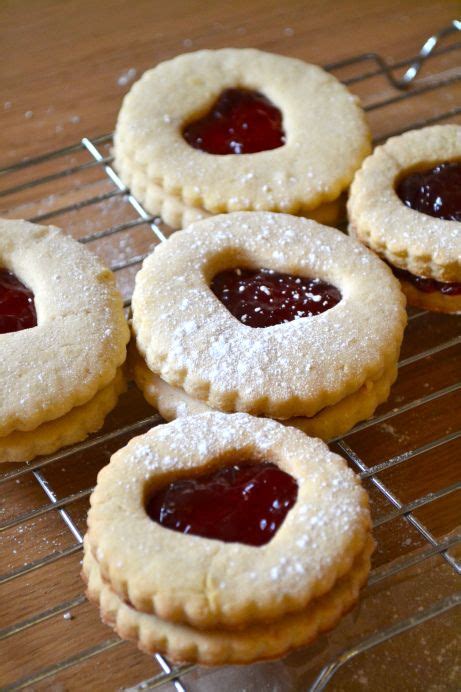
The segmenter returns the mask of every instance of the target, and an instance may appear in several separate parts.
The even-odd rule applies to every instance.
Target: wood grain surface
[[[92,138],[111,132],[124,94],[137,76],[150,66],[185,51],[229,46],[261,48],[326,65],[360,54],[376,52],[392,63],[414,56],[425,39],[459,14],[459,2],[330,0],[298,1],[251,0],[217,3],[209,0],[125,1],[4,0],[0,5],[0,169],[78,142],[83,135]],[[454,569],[439,553],[429,557],[431,546],[404,516],[407,503],[418,502],[412,514],[436,539],[449,545],[448,559],[459,559],[461,550],[451,543],[461,524],[460,493],[455,491],[460,479],[461,439],[453,434],[461,429],[461,391],[453,386],[461,380],[461,318],[413,312],[405,337],[399,378],[388,401],[378,411],[379,421],[348,436],[345,443],[369,467],[394,457],[397,462],[377,475],[405,508],[396,511],[370,477],[364,482],[371,495],[378,547],[374,559],[373,583],[366,590],[360,604],[333,633],[282,661],[242,668],[196,669],[180,678],[188,691],[243,690],[306,690],[324,664],[335,658],[339,651],[449,599],[459,588]],[[6,689],[53,690],[112,690],[131,688],[161,671],[155,659],[139,652],[133,643],[121,642],[100,620],[96,609],[82,598],[79,545],[56,510],[39,513],[0,534],[0,628],[18,628],[0,633],[0,685]],[[85,167],[92,160],[87,151],[77,148],[64,156],[0,175],[0,213],[11,218],[45,215],[75,237],[85,241],[115,269],[123,297],[129,298],[139,263],[132,259],[150,250],[156,241],[147,223],[98,237],[98,233],[137,221],[137,216],[98,166]],[[458,656],[460,622],[455,610],[448,611],[352,660],[334,676],[328,690],[455,690],[461,686]],[[363,99],[375,140],[451,111],[441,122],[461,122],[460,53],[453,49],[429,61],[410,97],[403,99],[382,73],[366,79],[353,79],[377,68],[371,59],[332,72],[341,79],[353,81],[350,88]],[[59,499],[77,495],[65,508],[80,531],[84,532],[89,493],[99,470],[132,433],[97,442],[85,451],[76,450],[43,468],[43,475]],[[32,472],[2,483],[0,522],[6,522],[49,503]],[[107,420],[102,435],[155,415],[133,385]],[[2,581],[2,575],[28,567],[18,578]],[[21,465],[0,465],[0,478]],[[392,564],[406,568],[380,579]],[[33,570],[34,562],[49,556],[49,564]],[[94,656],[81,657],[102,644],[107,648]],[[48,180],[36,185],[20,187],[44,175]],[[110,141],[99,146],[103,155],[110,155]],[[406,460],[405,454],[417,448],[421,452]],[[430,494],[443,491],[442,496],[432,503]],[[166,682],[158,689],[173,690],[173,683]],[[41,613],[33,627],[26,624]],[[348,448],[334,446],[344,456]],[[58,176],[66,168],[76,172]]]

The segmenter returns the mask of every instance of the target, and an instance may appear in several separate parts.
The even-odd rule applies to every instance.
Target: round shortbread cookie
[[[147,258],[137,276],[133,299],[133,325],[139,350],[150,368],[167,382],[216,409],[228,411],[240,410],[281,419],[313,415],[358,390],[367,382],[378,380],[397,360],[406,319],[405,299],[389,268],[361,244],[335,230],[298,217],[264,212],[237,212],[207,219],[174,234]],[[336,286],[343,296],[339,303],[322,314],[264,328],[252,328],[236,320],[207,285],[219,271],[239,267],[267,268],[302,276],[319,278]]]
[[[271,420],[254,418],[246,414],[209,413],[174,420],[134,439],[112,457],[110,464],[100,471],[88,514],[89,542],[104,579],[123,600],[128,599],[136,610],[153,613],[162,619],[188,623],[200,628],[237,627],[275,619],[305,607],[311,599],[322,596],[348,571],[357,555],[362,552],[369,537],[370,521],[367,493],[342,458],[330,452],[324,443]],[[270,543],[257,547],[238,543],[230,543],[172,531],[151,520],[145,511],[145,503],[152,492],[175,479],[189,477],[237,463],[241,458],[273,462],[298,482],[297,499]]]
[[[411,282],[400,279],[401,287],[407,298],[408,304],[422,309],[450,314],[457,314],[461,313],[461,295],[445,295],[438,291],[430,292],[419,291]]]
[[[18,462],[29,461],[39,455],[50,454],[62,447],[77,443],[85,439],[89,434],[97,431],[102,427],[105,417],[115,406],[120,395],[126,389],[126,382],[122,368],[119,368],[113,381],[97,392],[90,401],[80,406],[75,407],[61,417],[40,425],[34,430],[25,432],[15,431],[6,436],[0,438],[0,462]]]
[[[144,206],[152,215],[161,217],[164,222],[174,229],[181,229],[212,215],[200,207],[188,205],[177,195],[166,193],[160,185],[150,182],[146,185],[145,177],[141,170],[134,163],[124,167],[122,162],[119,168],[119,173],[136,198],[142,200]],[[306,217],[327,225],[335,225],[345,217],[345,203],[344,194],[336,199],[323,204],[311,211],[306,213]]]
[[[139,612],[126,603],[102,580],[99,566],[92,554],[85,538],[85,552],[82,571],[82,576],[87,583],[87,597],[100,606],[102,620],[113,627],[122,638],[135,640],[139,648],[147,653],[162,652],[171,660],[181,662],[195,662],[207,665],[217,665],[254,662],[284,655],[291,649],[309,644],[320,634],[333,628],[339,619],[355,605],[361,587],[366,581],[370,567],[370,556],[375,544],[370,538],[365,548],[356,558],[349,572],[336,582],[330,592],[312,602],[303,610],[283,617],[271,623],[251,625],[244,629],[232,631],[226,630],[198,630],[187,625],[167,622],[151,614]]]
[[[121,297],[116,288],[113,274],[89,250],[54,227],[40,226],[17,220],[0,220],[0,266],[10,270],[33,291],[38,323],[36,327],[0,335],[0,381],[2,390],[5,394],[0,401],[0,436],[4,437],[12,432],[33,430],[43,423],[62,417],[74,407],[87,403],[102,389],[113,381],[117,370],[125,360],[129,331],[124,315]]]
[[[391,387],[397,376],[397,367],[395,365],[377,381],[365,383],[358,391],[346,397],[337,403],[324,409],[311,418],[303,417],[294,417],[280,422],[300,429],[311,437],[318,437],[326,441],[344,434],[360,421],[368,418],[372,415],[379,404],[387,400]],[[183,416],[197,414],[212,410],[204,402],[193,398],[187,394],[180,388],[171,386],[149,370],[144,360],[138,353],[131,357],[134,380],[143,393],[145,398],[161,415],[165,420],[170,421]]]
[[[185,204],[214,213],[239,210],[268,210],[303,213],[335,199],[347,188],[355,171],[370,150],[370,136],[359,101],[337,79],[320,68],[299,60],[250,49],[204,50],[178,56],[146,72],[125,97],[118,119],[114,139],[115,165],[125,183],[130,185],[134,173],[145,191],[140,200],[148,206],[150,183],[180,198]],[[278,148],[249,154],[214,155],[192,148],[181,135],[184,127],[207,112],[224,90],[234,87],[259,91],[281,110],[286,142]]]
[[[448,124],[434,126],[407,132],[399,136],[390,138],[385,144],[376,148],[372,155],[367,158],[355,176],[350,192],[348,210],[352,233],[393,265],[407,270],[418,276],[427,277],[446,282],[461,282],[461,222],[436,218],[407,207],[400,199],[395,190],[396,181],[407,171],[423,166],[431,167],[441,162],[461,159],[461,125]]]

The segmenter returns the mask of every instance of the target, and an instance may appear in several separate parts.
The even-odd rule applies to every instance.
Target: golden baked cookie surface
[[[183,211],[173,209],[175,196],[185,204],[189,221],[198,213],[216,213],[235,210],[272,210],[301,214],[337,198],[349,184],[355,171],[370,149],[368,128],[357,100],[338,80],[320,68],[295,59],[251,49],[207,50],[181,55],[146,72],[126,96],[118,119],[114,141],[115,165],[125,183],[133,188],[150,210],[159,208],[158,189],[169,197],[168,215],[173,218]],[[248,89],[263,93],[282,113],[286,142],[278,148],[249,154],[215,155],[198,150],[188,144],[182,134],[185,125],[207,112],[222,92],[229,88]]]
[[[133,325],[139,350],[150,369],[170,385],[182,387],[187,394],[219,410],[244,410],[254,414],[282,418],[313,415],[358,390],[366,382],[378,380],[396,362],[406,319],[404,300],[397,281],[386,266],[369,251],[340,232],[301,218],[264,212],[236,212],[201,221],[174,235],[148,258],[137,276],[133,300]],[[321,314],[265,328],[253,328],[239,322],[210,290],[209,283],[220,270],[241,266],[264,267],[281,272],[321,279],[335,285],[342,294],[340,302]]]

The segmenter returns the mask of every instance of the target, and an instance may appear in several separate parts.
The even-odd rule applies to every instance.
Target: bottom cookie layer
[[[0,438],[0,462],[18,462],[29,461],[39,455],[50,454],[65,446],[82,441],[90,434],[101,428],[107,415],[115,406],[120,395],[127,388],[123,368],[119,368],[114,379],[87,403],[74,408],[63,416],[38,426],[35,430],[25,432],[17,431]]]
[[[366,581],[370,568],[370,557],[374,549],[374,540],[370,537],[363,552],[356,558],[350,571],[340,579],[328,593],[312,602],[302,611],[283,617],[278,620],[233,631],[197,630],[190,626],[170,623],[153,615],[139,612],[130,605],[122,601],[107,583],[103,582],[99,566],[92,554],[86,539],[82,575],[87,584],[87,597],[100,606],[102,620],[111,626],[122,638],[135,640],[139,648],[147,653],[162,652],[175,662],[187,662],[214,665],[248,663],[282,656],[292,649],[309,644],[320,634],[333,628],[342,616],[355,606],[361,588]]]
[[[346,433],[357,423],[370,417],[380,403],[384,402],[389,396],[390,388],[397,376],[397,369],[396,365],[386,371],[378,381],[365,383],[358,391],[346,397],[334,405],[327,407],[312,417],[295,417],[280,422],[298,428],[310,436],[328,440]],[[133,372],[136,383],[143,393],[147,401],[156,408],[164,419],[169,421],[179,417],[201,413],[211,410],[204,402],[197,400],[190,396],[180,388],[174,387],[165,382],[157,375],[151,372],[143,359],[139,354],[135,353],[132,357]]]
[[[409,305],[432,311],[440,312],[450,314],[457,314],[461,313],[461,295],[445,295],[438,291],[430,292],[424,292],[419,290],[410,282],[399,279],[403,293],[405,294]]]

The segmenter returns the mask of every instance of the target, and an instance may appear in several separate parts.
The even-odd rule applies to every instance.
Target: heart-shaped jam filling
[[[165,527],[179,532],[229,542],[236,542],[259,547],[269,542],[281,525],[297,498],[298,486],[294,478],[271,463],[243,463],[223,468],[202,476],[174,481],[153,495],[147,502],[146,511],[150,518]]]
[[[37,320],[33,293],[23,284],[19,280],[13,273],[3,268],[0,268],[0,334],[18,331],[36,326]]]
[[[402,269],[390,265],[394,274],[398,279],[409,282],[418,290],[425,293],[430,293],[439,292],[444,295],[451,296],[461,295],[461,283],[457,282],[441,282],[434,279],[419,276]]]
[[[461,162],[443,162],[432,168],[412,172],[404,176],[397,184],[396,192],[405,205],[415,210],[440,219],[456,221],[461,221]]]
[[[335,306],[341,299],[341,293],[336,287],[317,278],[309,278],[278,272],[267,268],[255,269],[236,268],[220,272],[213,278],[210,287],[214,294],[239,321],[250,327],[266,327],[288,322],[305,317],[315,316]]]
[[[183,131],[183,137],[191,146],[208,153],[218,155],[255,153],[280,147],[285,143],[285,135],[282,125],[282,112],[261,93],[245,89],[231,88],[223,91],[208,113],[204,116],[188,124]]]

